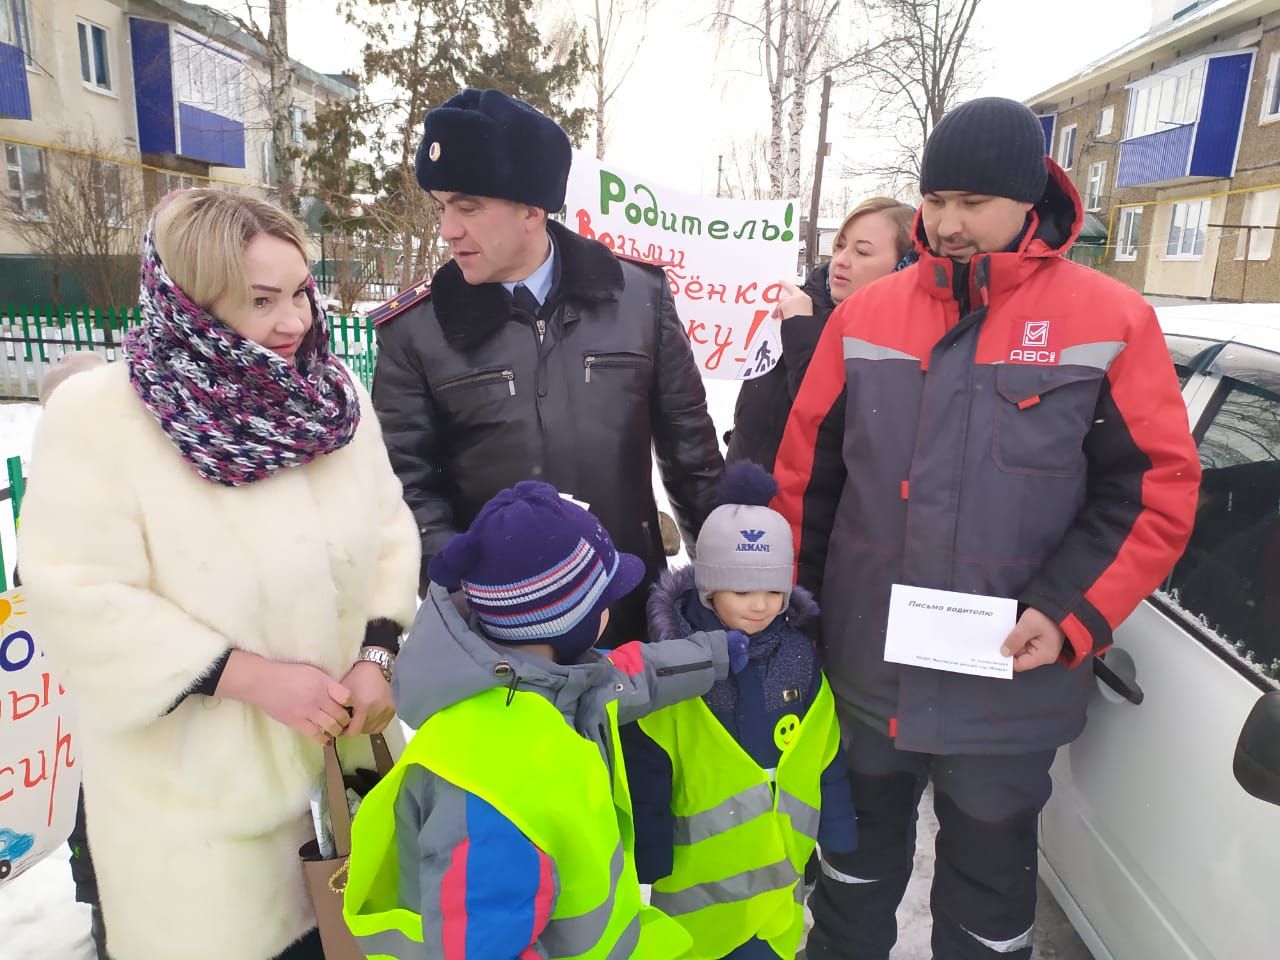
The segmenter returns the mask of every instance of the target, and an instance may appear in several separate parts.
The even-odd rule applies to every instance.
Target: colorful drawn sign
[[[688,332],[703,376],[727,379],[750,379],[764,374],[775,366],[782,352],[779,324],[771,315],[783,292],[782,282],[795,276],[799,247],[798,203],[791,201],[747,201],[701,197],[666,188],[576,151],[569,179],[566,204],[567,225],[582,235],[600,241],[620,255],[663,266],[680,317]]]
[[[38,629],[29,613],[19,589],[0,593],[0,884],[16,877],[62,844],[73,829],[80,781],[80,767],[73,739],[70,701],[38,639]]]

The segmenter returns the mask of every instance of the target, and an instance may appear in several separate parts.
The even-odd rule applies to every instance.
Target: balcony
[[[217,165],[243,168],[245,164],[242,75],[243,65],[234,55],[206,40],[166,23],[131,17],[130,28],[140,149],[143,153],[172,154]]]
[[[1189,175],[1189,167],[1197,124],[1191,123],[1128,140],[1121,144],[1116,183],[1117,187],[1130,187],[1176,180]]]
[[[0,117],[28,120],[32,119],[32,111],[28,85],[24,51],[19,46],[7,43],[0,43]]]
[[[1228,178],[1234,176],[1236,156],[1254,51],[1210,57],[1204,72],[1203,94],[1196,120],[1124,140],[1120,146],[1116,185],[1121,188],[1149,185],[1168,185],[1186,178]]]

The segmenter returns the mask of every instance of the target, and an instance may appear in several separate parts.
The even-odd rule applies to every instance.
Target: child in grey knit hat
[[[793,539],[788,521],[768,506],[777,489],[773,478],[754,462],[729,464],[719,490],[719,504],[701,527],[693,566],[665,573],[653,590],[647,605],[651,640],[687,635],[690,630],[735,628],[749,635],[748,650],[732,673],[703,696],[658,712],[622,731],[635,815],[637,872],[642,883],[653,883],[652,903],[680,921],[695,940],[692,955],[751,960],[795,955],[803,927],[802,901],[795,891],[817,839],[825,853],[851,853],[856,846],[856,823],[832,696],[806,629],[817,622],[818,607],[810,593],[793,583]],[[739,838],[730,864],[715,845],[729,829]]]
[[[788,608],[792,600],[794,551],[791,530],[787,520],[767,505],[777,489],[773,478],[753,462],[730,465],[720,489],[720,503],[703,524],[697,542],[693,573],[698,596],[703,605],[714,611],[724,625],[751,635],[765,631],[779,614]],[[809,596],[805,605],[813,603]]]

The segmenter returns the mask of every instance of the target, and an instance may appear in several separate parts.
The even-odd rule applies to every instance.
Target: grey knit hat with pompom
[[[768,506],[777,491],[776,481],[761,466],[749,461],[740,461],[728,465],[720,485],[717,506],[703,524],[697,542],[694,564],[695,584],[701,600],[709,606],[711,594],[720,591],[747,592],[760,590],[784,593],[784,610],[789,605],[793,582],[794,559],[792,531],[786,519]]]

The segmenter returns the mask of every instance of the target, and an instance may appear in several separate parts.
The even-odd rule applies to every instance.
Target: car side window
[[[1218,348],[1217,342],[1200,338],[1170,334],[1165,339],[1181,386],[1185,386],[1190,377],[1199,365],[1202,357],[1210,350]]]
[[[1203,475],[1194,528],[1188,547],[1164,587],[1166,598],[1200,621],[1212,638],[1244,668],[1275,683],[1280,679],[1280,385],[1267,377],[1250,376],[1248,380],[1223,376],[1198,446]]]

